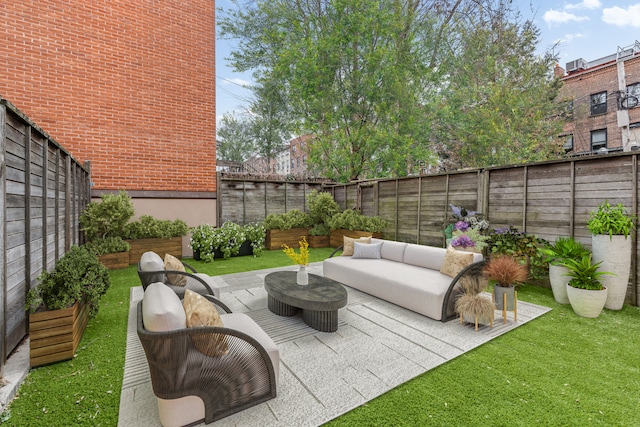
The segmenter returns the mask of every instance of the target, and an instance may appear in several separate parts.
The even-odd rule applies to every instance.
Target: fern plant
[[[566,258],[559,264],[565,266],[570,270],[567,274],[571,279],[568,284],[573,287],[576,288],[588,290],[601,290],[604,288],[600,280],[601,277],[605,275],[611,275],[614,273],[603,271],[599,271],[598,269],[602,262],[592,263],[592,254],[589,253],[579,258]]]

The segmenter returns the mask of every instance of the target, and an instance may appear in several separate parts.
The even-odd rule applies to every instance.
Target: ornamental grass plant
[[[640,346],[640,308],[626,305],[621,311],[605,310],[596,320],[575,316],[571,307],[555,303],[550,289],[527,285],[519,289],[519,299],[553,308],[550,312],[447,363],[431,370],[326,424],[331,427],[352,426],[460,426],[464,425],[483,426],[507,425],[512,426],[549,425],[578,426],[628,426],[637,423],[637,400],[640,393],[640,361],[637,350]],[[11,405],[0,417],[3,426],[116,426],[123,375],[130,287],[139,286],[135,265],[124,269],[110,271],[111,286],[103,298],[98,316],[90,321],[74,360],[32,369]],[[227,274],[290,265],[290,261],[281,250],[267,251],[259,258],[238,257],[213,263],[189,260],[198,271],[212,275]],[[310,262],[321,261],[330,255],[332,248],[309,249]],[[505,399],[490,398],[488,389],[509,397]]]

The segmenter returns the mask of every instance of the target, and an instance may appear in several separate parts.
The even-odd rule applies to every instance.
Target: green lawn
[[[640,425],[638,410],[640,392],[640,308],[627,306],[616,312],[605,310],[598,319],[578,318],[569,307],[556,304],[549,289],[527,286],[519,289],[519,299],[554,308],[550,313],[420,376],[328,424],[332,426],[470,426],[588,425],[619,426]],[[74,359],[32,370],[9,409],[0,418],[2,425],[29,426],[65,426],[69,425],[116,426],[123,372],[130,287],[139,285],[135,266],[111,272],[111,287],[102,302],[99,315],[90,322]],[[214,275],[289,265],[291,261],[280,251],[266,251],[261,258],[241,257],[207,263],[186,260],[199,271]],[[330,254],[331,249],[311,249],[311,262],[322,260]]]

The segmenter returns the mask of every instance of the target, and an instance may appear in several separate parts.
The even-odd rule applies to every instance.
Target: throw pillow
[[[352,258],[369,259],[381,259],[381,254],[382,242],[377,243],[365,244],[355,241],[354,244],[354,252]]]
[[[442,265],[440,269],[441,273],[451,277],[455,277],[460,271],[473,262],[474,257],[474,253],[459,251],[450,246],[447,248]]]
[[[194,327],[211,326],[224,327],[221,317],[214,304],[201,295],[186,288],[184,298],[184,309],[186,316],[186,323],[187,327]],[[199,351],[210,356],[216,357],[227,354],[229,350],[225,336],[221,334],[205,335],[200,336],[196,335],[192,337],[194,344]]]
[[[172,271],[179,271],[184,272],[186,271],[184,266],[178,258],[169,254],[165,254],[164,262],[164,266],[165,270]],[[167,279],[170,284],[177,286],[185,286],[187,282],[187,279],[185,275],[175,274],[167,274]]]
[[[357,241],[364,244],[370,244],[372,236],[365,237],[361,237],[357,239],[351,238],[343,235],[343,249],[342,256],[352,256],[354,249],[354,242]]]

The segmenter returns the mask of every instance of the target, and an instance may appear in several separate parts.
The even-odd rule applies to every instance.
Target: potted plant
[[[482,253],[487,246],[487,242],[488,236],[482,234],[478,229],[468,227],[454,228],[451,240],[449,241],[449,245],[459,250]],[[468,224],[465,222],[461,222],[460,227],[463,224]]]
[[[309,195],[308,199],[309,211],[309,215],[312,227],[309,231],[309,247],[315,248],[324,247],[328,247],[330,242],[330,228],[327,223],[334,215],[340,212],[339,206],[328,192],[320,192],[313,190]]]
[[[30,290],[27,295],[25,308],[30,311],[29,318],[31,367],[72,358],[74,354],[88,320],[98,314],[100,300],[110,286],[110,280],[107,268],[99,262],[94,253],[84,246],[73,246],[57,261],[53,270],[43,272],[38,278],[38,285]]]
[[[608,290],[605,307],[614,310],[620,310],[624,304],[630,275],[632,247],[632,241],[629,237],[631,232],[634,228],[634,218],[621,203],[613,205],[607,199],[598,205],[597,209],[591,211],[587,225],[592,234],[592,241],[593,261],[600,264],[602,269],[614,273],[602,278],[603,284]]]
[[[343,244],[344,236],[355,238],[371,236],[377,238],[381,238],[383,230],[389,223],[378,216],[365,216],[356,210],[348,209],[340,213],[334,215],[327,222],[330,228],[330,247],[338,247]]]
[[[243,226],[243,231],[245,235],[246,242],[248,242],[251,250],[248,254],[249,256],[251,254],[256,257],[261,256],[263,252],[265,247],[266,233],[266,229],[262,223],[257,222],[255,223],[250,223]],[[242,246],[241,248],[240,254],[242,254]]]
[[[603,284],[601,279],[606,275],[611,275],[612,273],[599,270],[602,262],[592,263],[592,254],[589,253],[579,258],[574,259],[570,258],[565,259],[561,264],[568,268],[568,276],[571,278],[567,284],[567,295],[573,310],[578,316],[593,318],[598,317],[606,303],[608,290]]]
[[[463,320],[475,324],[475,330],[478,331],[478,324],[489,324],[492,328],[495,309],[495,303],[488,297],[482,294],[487,285],[486,279],[479,275],[472,277],[468,277],[460,281],[462,293],[456,300],[454,306],[456,311],[460,316],[460,323],[462,324]]]
[[[127,223],[122,237],[131,245],[129,264],[137,264],[142,254],[148,251],[152,251],[161,254],[168,253],[180,258],[182,257],[182,237],[187,235],[189,229],[186,223],[182,219],[168,220],[158,219],[149,215],[142,215],[138,220]]]
[[[546,242],[544,246],[539,249],[545,260],[549,265],[549,279],[555,301],[561,304],[569,304],[566,285],[569,280],[568,271],[568,267],[562,264],[566,259],[580,259],[585,255],[590,253],[589,249],[580,242],[571,237],[557,237],[554,243]]]
[[[130,245],[122,240],[128,222],[134,214],[133,202],[124,190],[117,193],[106,193],[102,195],[100,202],[94,201],[87,204],[79,217],[79,221],[87,242],[99,257],[101,262],[109,268],[126,268],[129,264],[129,255]]]
[[[304,235],[301,240],[297,243],[300,249],[299,253],[296,253],[294,248],[292,248],[285,244],[282,245],[283,251],[290,259],[293,262],[299,266],[296,279],[298,285],[308,285],[308,273],[306,269],[309,263],[309,253],[308,248],[309,246]]]
[[[445,240],[446,243],[450,242],[453,237],[456,230],[461,231],[459,230],[465,231],[468,229],[476,229],[480,234],[484,234],[489,228],[489,221],[480,218],[483,216],[479,213],[474,211],[470,211],[463,207],[459,207],[449,203],[451,210],[451,216],[444,230]]]
[[[527,280],[528,276],[528,272],[527,267],[511,256],[504,255],[500,255],[491,258],[487,263],[483,270],[484,274],[486,274],[490,282],[494,284],[493,293],[493,298],[496,305],[496,309],[503,311],[503,317],[506,323],[506,311],[514,311],[514,316],[517,321],[517,311],[516,307],[517,301],[515,289],[516,285]]]
[[[293,209],[285,213],[279,214],[268,214],[264,221],[264,225],[267,231],[266,242],[266,248],[270,250],[280,249],[284,243],[291,247],[299,247],[299,240],[303,235],[306,239],[308,236],[308,230],[311,225],[311,221],[309,215],[297,209]]]

